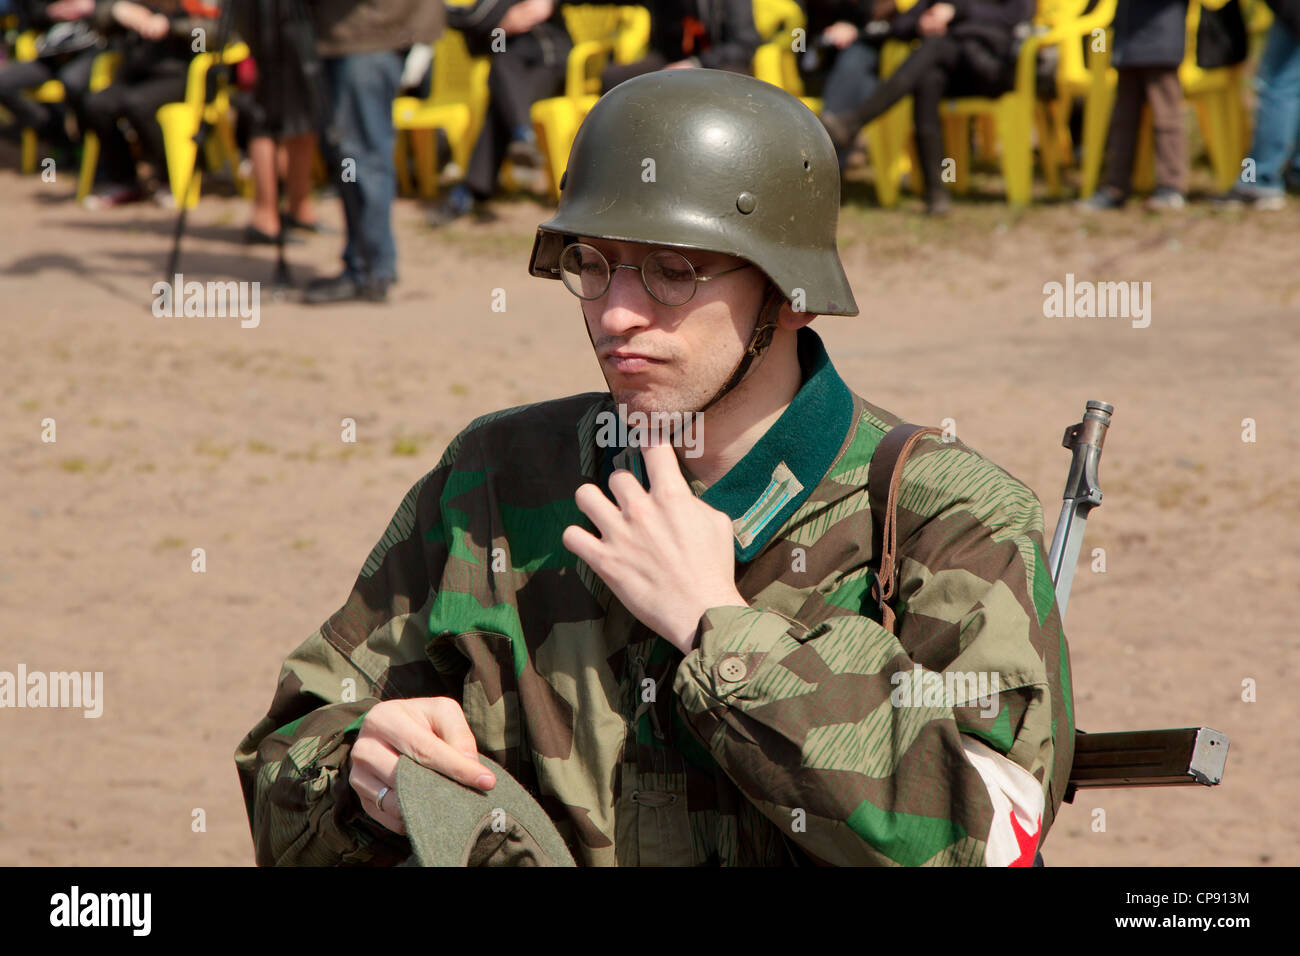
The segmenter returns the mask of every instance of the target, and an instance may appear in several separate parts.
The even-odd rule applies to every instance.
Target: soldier
[[[1041,506],[1027,487],[962,443],[923,436],[904,468],[897,522],[898,602],[884,618],[871,593],[878,548],[867,488],[874,450],[901,418],[858,397],[838,375],[810,322],[817,314],[858,314],[835,244],[840,178],[833,146],[813,113],[780,89],[737,73],[694,70],[652,73],[623,83],[596,103],[577,134],[556,215],[538,228],[529,272],[563,281],[578,299],[609,389],[493,413],[471,423],[408,494],[363,567],[346,604],[286,660],[271,709],[235,754],[259,864],[396,864],[411,855],[398,770],[404,755],[490,797],[498,778],[477,756],[489,758],[536,799],[581,865],[1028,865],[1061,804],[1074,750],[1068,655],[1045,558]],[[619,444],[638,415],[681,413],[669,445]],[[946,687],[974,673],[993,683],[991,696]]]

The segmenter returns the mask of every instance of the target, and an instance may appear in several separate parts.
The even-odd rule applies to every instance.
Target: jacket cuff
[[[769,668],[768,657],[779,660],[805,640],[809,632],[807,627],[774,611],[751,607],[725,606],[707,609],[701,618],[694,648],[683,660],[674,679],[674,688],[689,713],[701,713],[718,704],[750,697],[748,690],[753,680]]]

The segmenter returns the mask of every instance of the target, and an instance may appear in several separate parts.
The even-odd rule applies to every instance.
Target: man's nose
[[[599,324],[604,333],[616,336],[624,336],[627,332],[652,325],[654,303],[644,286],[639,272],[632,269],[614,268],[606,295],[597,301],[600,307]]]

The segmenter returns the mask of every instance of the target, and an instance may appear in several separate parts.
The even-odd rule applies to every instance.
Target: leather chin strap
[[[696,414],[703,412],[715,404],[735,388],[744,378],[753,363],[768,347],[778,326],[777,317],[784,299],[779,289],[769,280],[766,285],[763,302],[760,306],[756,324],[742,357],[730,376],[708,401],[697,410]],[[583,309],[585,328],[594,351],[595,343]]]
[[[777,326],[777,317],[783,301],[783,297],[778,288],[769,280],[766,285],[763,303],[761,303],[755,327],[746,348],[745,352],[740,361],[729,377],[713,396],[698,410],[697,414],[707,410],[735,388],[743,379],[753,363],[770,345]]]

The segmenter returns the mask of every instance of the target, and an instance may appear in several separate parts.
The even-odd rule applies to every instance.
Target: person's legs
[[[1154,68],[1146,71],[1145,95],[1152,108],[1157,190],[1163,193],[1175,193],[1181,196],[1187,192],[1188,172],[1188,153],[1186,136],[1184,100],[1176,66],[1168,69]]]
[[[1300,40],[1292,36],[1282,24],[1274,22],[1259,62],[1257,77],[1258,104],[1250,156],[1255,163],[1255,185],[1259,190],[1281,194],[1285,186],[1284,173],[1289,159],[1294,155],[1296,163],[1300,164],[1300,75]]]
[[[843,114],[859,107],[878,86],[879,50],[877,46],[859,42],[855,42],[838,51],[825,79],[823,90],[823,108],[832,113]]]
[[[849,149],[861,128],[878,117],[904,97],[912,95],[918,84],[938,63],[950,67],[961,57],[959,43],[950,35],[925,38],[891,76],[881,81],[856,109],[840,114],[825,110],[822,119],[838,149]]]
[[[396,249],[391,227],[391,207],[397,182],[392,156],[395,134],[392,122],[392,104],[400,79],[402,59],[394,50],[321,59],[341,168],[330,173],[340,177],[339,190],[351,190],[355,202],[344,202],[348,238],[343,252],[344,274],[311,285],[303,299],[307,302],[339,301],[361,297],[378,300],[386,297],[388,284],[396,279]]]
[[[316,216],[312,199],[312,168],[316,150],[316,136],[312,132],[287,138],[284,144],[288,159],[286,175],[286,184],[289,216],[297,223],[303,226],[315,226]]]
[[[57,77],[50,60],[37,60],[9,63],[0,68],[0,104],[15,118],[17,127],[35,129],[44,139],[48,134],[53,113],[46,104],[39,103],[24,95],[25,91]]]
[[[85,100],[88,93],[92,66],[100,51],[95,48],[78,53],[58,70],[58,78],[65,89],[65,101],[76,119],[79,135],[85,128],[84,116]]]
[[[499,104],[491,98],[483,125],[471,156],[464,181],[460,185],[473,201],[482,201],[490,198],[495,188],[497,178],[511,138],[511,132]]]
[[[116,121],[123,113],[127,88],[124,83],[116,82],[101,90],[90,94],[85,99],[84,115],[86,126],[83,132],[94,132],[99,140],[101,153],[96,175],[97,185],[114,190],[138,186],[138,175],[128,144]]]
[[[499,112],[500,119],[509,136],[507,156],[516,166],[537,169],[545,165],[531,121],[531,105],[539,99],[561,93],[565,64],[563,60],[550,68],[542,62],[542,52],[537,40],[525,35],[529,43],[514,45],[515,56],[495,56],[489,78],[490,97]]]
[[[249,138],[248,153],[251,166],[254,192],[253,205],[247,235],[253,239],[260,237],[275,237],[280,227],[278,212],[278,178],[276,168],[276,142],[270,135],[260,134]]]
[[[464,180],[452,188],[443,201],[429,211],[427,222],[432,226],[441,227],[469,213],[478,205],[489,199],[495,191],[501,167],[508,156],[522,165],[537,167],[543,163],[531,126],[530,114],[532,103],[541,98],[560,93],[563,86],[565,63],[548,66],[541,61],[541,49],[534,45],[517,44],[506,52],[493,55],[489,78],[489,102],[483,126],[471,156]]]
[[[164,61],[146,77],[125,87],[121,101],[121,116],[127,120],[139,139],[143,159],[153,167],[153,174],[162,185],[166,185],[168,174],[162,129],[156,118],[157,109],[167,103],[185,100],[187,63],[179,61]],[[177,184],[177,189],[184,189],[184,184]]]
[[[942,214],[948,207],[948,197],[941,180],[940,172],[943,159],[943,136],[939,110],[942,98],[948,84],[950,67],[942,62],[936,62],[917,78],[913,92],[913,114],[917,152],[927,210],[933,214]]]
[[[1145,80],[1142,68],[1118,69],[1117,88],[1107,136],[1107,161],[1102,179],[1103,187],[1119,200],[1127,197],[1130,189],[1139,128],[1145,96]]]
[[[507,157],[518,171],[522,169],[542,170],[546,165],[546,160],[540,148],[531,120],[531,107],[538,100],[563,94],[567,62],[563,60],[549,65],[539,57],[524,64],[524,68],[508,80],[502,101],[504,122],[510,130],[511,141],[507,151]]]

